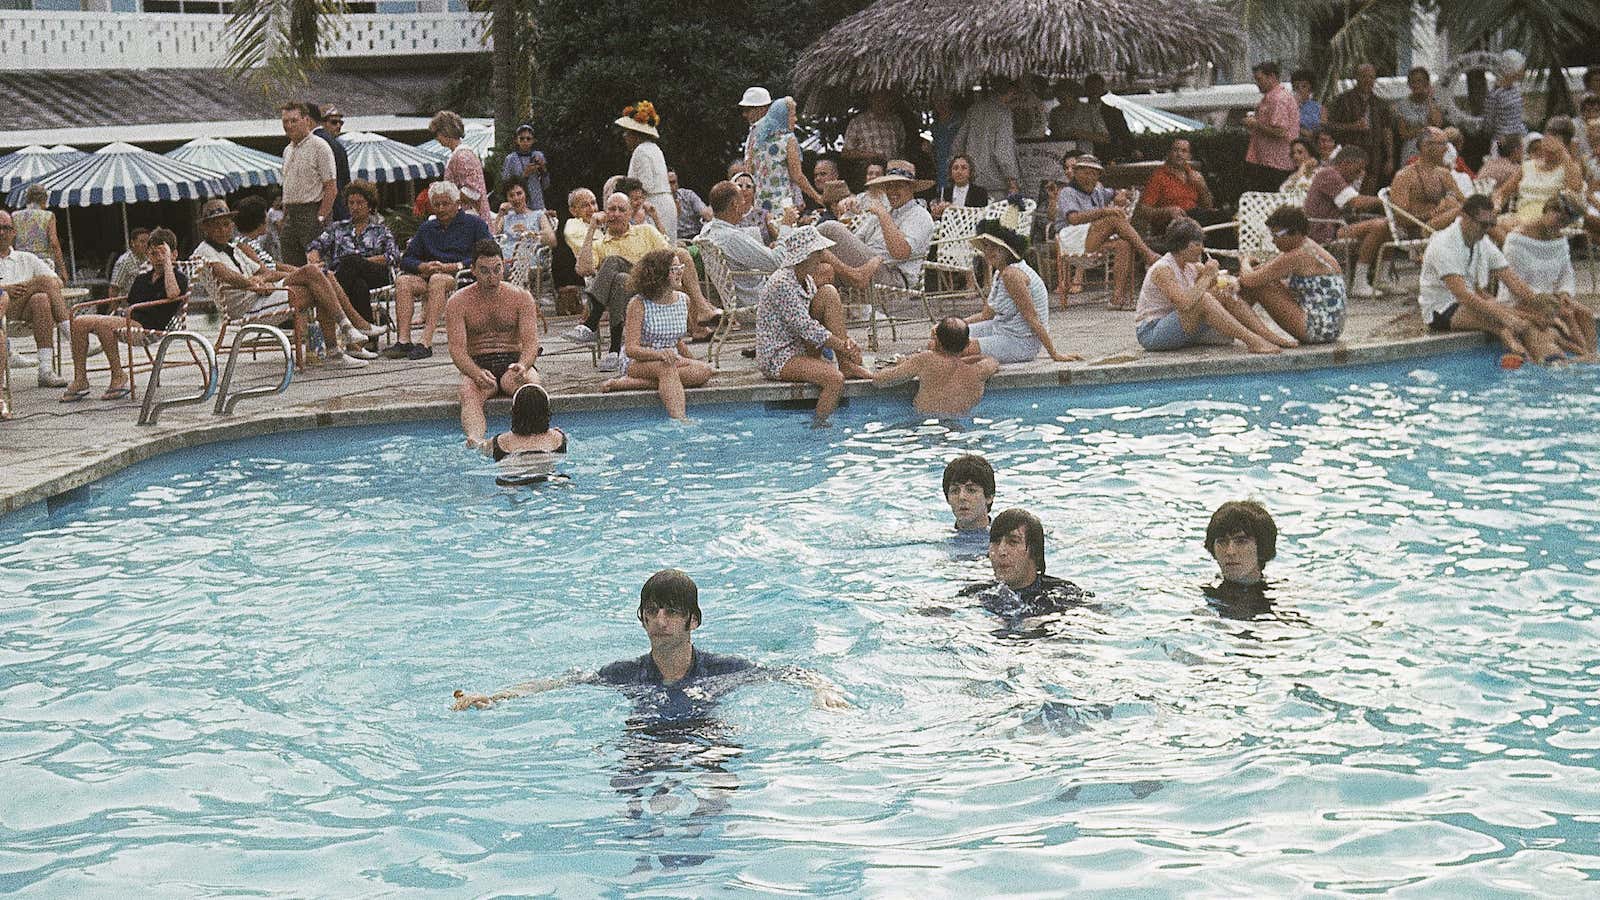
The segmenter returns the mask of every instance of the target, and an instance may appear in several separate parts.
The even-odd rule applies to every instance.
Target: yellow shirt
[[[591,245],[595,267],[608,256],[619,256],[636,265],[645,254],[655,250],[670,249],[671,245],[652,224],[634,225],[621,237],[612,237],[609,231],[604,229],[597,231]],[[582,246],[581,235],[575,248],[575,257]]]

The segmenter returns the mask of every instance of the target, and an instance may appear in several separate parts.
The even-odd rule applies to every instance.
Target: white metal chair
[[[1390,259],[1389,270],[1384,267],[1385,257],[1402,253],[1415,255],[1424,250],[1435,229],[1393,204],[1390,198],[1390,187],[1383,187],[1378,192],[1391,237],[1378,248],[1372,274],[1374,292],[1381,294],[1400,291],[1397,284],[1394,291],[1389,290],[1390,285],[1383,272],[1394,269],[1394,258]],[[1421,232],[1421,237],[1414,238],[1404,237],[1412,228]]]
[[[939,301],[942,310],[944,302],[977,294],[976,271],[974,265],[975,252],[970,243],[981,215],[987,210],[977,207],[949,206],[938,220],[932,245],[934,258],[924,264],[924,272],[934,274],[934,286],[928,293],[929,304]]]
[[[723,314],[714,331],[708,348],[707,359],[714,367],[720,368],[721,354],[729,343],[754,343],[757,304],[741,302],[735,280],[742,277],[766,277],[767,273],[751,270],[735,270],[731,268],[719,247],[709,239],[697,238],[693,242],[699,249],[700,259],[704,267],[707,282],[720,301]]]

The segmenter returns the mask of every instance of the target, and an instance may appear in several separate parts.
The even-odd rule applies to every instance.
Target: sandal
[[[88,387],[80,389],[70,389],[63,394],[58,400],[58,402],[65,403],[71,403],[85,400],[91,391]]]
[[[131,393],[131,386],[123,386],[109,389],[99,398],[105,401],[111,401],[123,399],[129,397]]]

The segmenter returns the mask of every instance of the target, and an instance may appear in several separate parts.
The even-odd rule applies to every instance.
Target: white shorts
[[[1064,256],[1082,256],[1087,254],[1086,241],[1091,225],[1086,223],[1077,225],[1070,225],[1060,230],[1056,238],[1060,254]]]
[[[236,319],[258,317],[269,314],[276,309],[286,314],[292,311],[290,306],[288,292],[282,289],[267,294],[235,289],[224,289],[224,310],[228,317]]]

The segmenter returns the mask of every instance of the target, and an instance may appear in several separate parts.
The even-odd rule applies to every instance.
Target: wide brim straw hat
[[[815,226],[808,225],[791,230],[780,239],[775,248],[779,255],[778,266],[783,267],[791,267],[805,260],[815,253],[834,246],[834,242],[820,233]]]
[[[613,122],[617,126],[643,134],[658,140],[660,136],[658,130],[652,126],[638,121],[630,117],[623,116],[618,118]]]
[[[986,243],[1005,249],[1015,261],[1023,260],[1026,249],[1026,239],[1016,232],[1004,227],[998,219],[985,219],[980,221],[976,227],[976,233],[970,240],[974,247],[982,248]]]
[[[915,165],[907,160],[895,159],[887,161],[884,175],[868,180],[865,184],[872,186],[895,182],[906,182],[911,184],[913,192],[919,193],[928,189],[936,183],[932,180],[917,179]]]
[[[202,209],[200,219],[202,223],[221,218],[232,218],[236,215],[228,206],[226,200],[215,198],[206,201]]]

